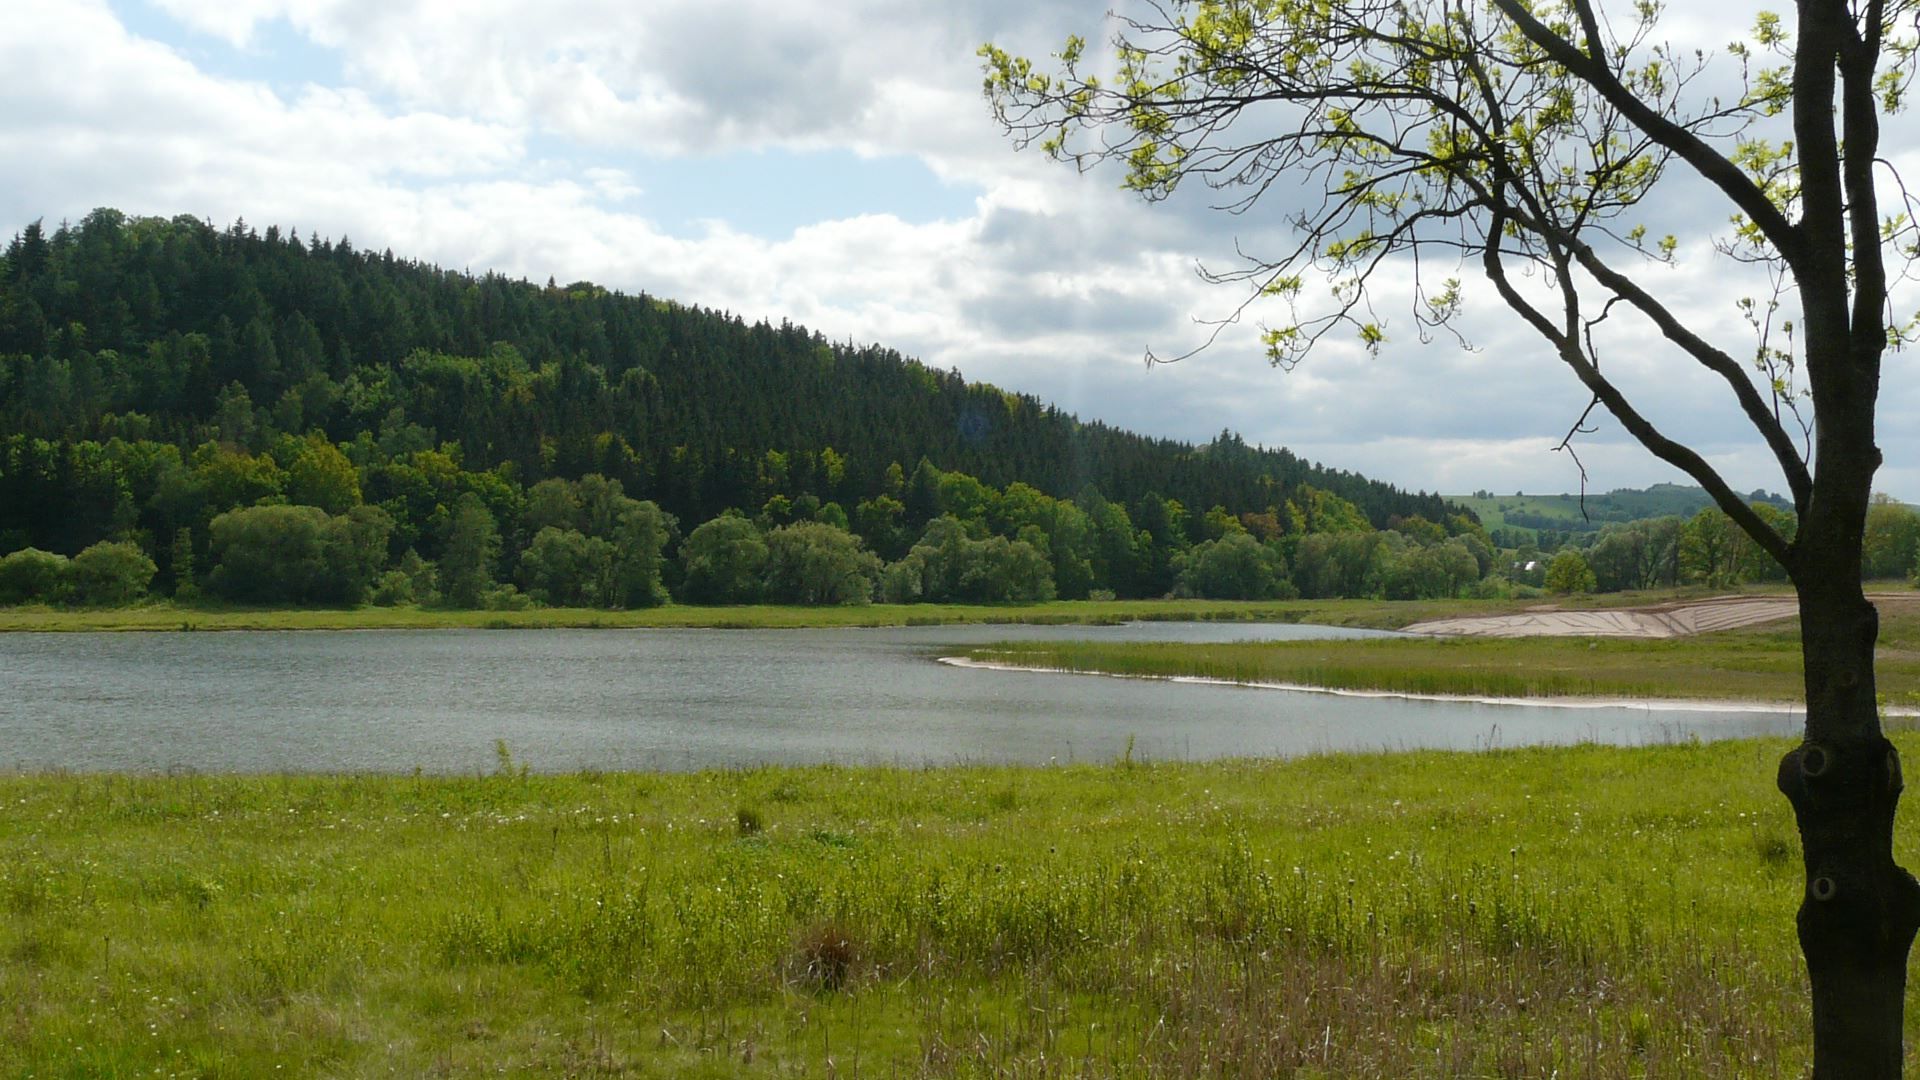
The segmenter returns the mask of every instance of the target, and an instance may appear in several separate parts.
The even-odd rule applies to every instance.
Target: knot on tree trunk
[[[1802,841],[1806,879],[1797,920],[1799,936],[1815,991],[1816,1077],[1898,1077],[1901,1069],[1900,1010],[1904,995],[1907,953],[1920,926],[1920,883],[1892,860],[1892,828],[1903,779],[1898,752],[1888,740],[1877,735],[1851,742],[1806,741],[1782,757],[1776,783],[1794,808]]]

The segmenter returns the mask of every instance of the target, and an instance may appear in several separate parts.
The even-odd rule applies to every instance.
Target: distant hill
[[[1104,498],[1150,521],[1171,515],[1195,533],[1210,507],[1253,516],[1284,505],[1308,485],[1351,501],[1377,529],[1414,515],[1442,523],[1462,512],[1442,501],[1222,434],[1207,445],[1152,438],[1072,416],[1042,401],[933,369],[884,346],[831,342],[819,333],[580,282],[564,285],[458,272],[316,236],[97,210],[77,224],[23,229],[0,255],[0,553],[26,544],[69,554],[105,536],[135,536],[165,564],[167,543],[185,527],[203,552],[207,518],[228,506],[295,497],[278,478],[316,437],[340,449],[364,498],[396,518],[395,551],[417,543],[429,555],[461,491],[481,496],[503,522],[517,517],[519,495],[544,479],[610,478],[692,527],[730,508],[786,516],[853,516],[868,501],[899,496],[909,528],[921,528],[932,511],[927,489],[937,473],[963,473],[998,491],[1019,481],[1060,500]]]
[[[1698,486],[1661,483],[1644,489],[1620,488],[1603,494],[1511,495],[1496,495],[1482,490],[1471,495],[1447,496],[1447,500],[1473,510],[1487,529],[1505,528],[1535,533],[1542,529],[1560,532],[1593,532],[1608,524],[1668,516],[1689,517],[1714,504],[1710,496]],[[1757,490],[1749,494],[1748,501],[1765,502],[1790,510],[1792,504],[1780,494]]]

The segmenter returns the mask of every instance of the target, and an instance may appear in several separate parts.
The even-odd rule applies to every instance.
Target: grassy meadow
[[[1321,757],[1295,761],[915,770],[812,767],[673,775],[530,775],[505,757],[498,775],[465,778],[18,775],[0,778],[0,1076],[1166,1076],[1801,1076],[1808,1054],[1803,981],[1791,928],[1801,880],[1789,809],[1770,782],[1783,742]],[[1898,830],[1912,866],[1914,828]]]
[[[1036,668],[1159,677],[1190,676],[1253,683],[1278,683],[1423,694],[1513,697],[1574,696],[1794,702],[1804,699],[1798,619],[1749,628],[1671,639],[1582,638],[1402,638],[1359,641],[1300,641],[1220,644],[1043,642],[1004,643],[963,650],[970,659]],[[1884,604],[1876,668],[1878,688],[1888,706],[1920,708],[1920,604]]]

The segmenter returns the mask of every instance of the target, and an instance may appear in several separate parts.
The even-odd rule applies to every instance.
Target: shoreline
[[[1094,671],[984,661],[956,656],[935,657],[937,663],[964,669],[1083,676],[1220,686],[1349,697],[1516,707],[1575,709],[1627,709],[1719,713],[1760,713],[1787,716],[1804,715],[1806,708],[1800,703],[1711,699],[1613,698],[1562,696],[1520,697],[1440,694],[1328,687],[1301,683],[1245,681],[1208,676],[1136,674]],[[1882,708],[1883,717],[1920,717],[1920,708],[1890,706]]]

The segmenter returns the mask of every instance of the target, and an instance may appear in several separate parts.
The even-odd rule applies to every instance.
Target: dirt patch
[[[1797,615],[1797,602],[1791,594],[1760,596],[1729,596],[1629,608],[1594,610],[1556,610],[1534,607],[1517,614],[1432,620],[1403,627],[1403,632],[1449,636],[1527,637],[1540,636],[1568,636],[1668,638],[1740,628],[1788,619]],[[1920,594],[1880,593],[1869,597],[1878,605],[1920,602]]]

